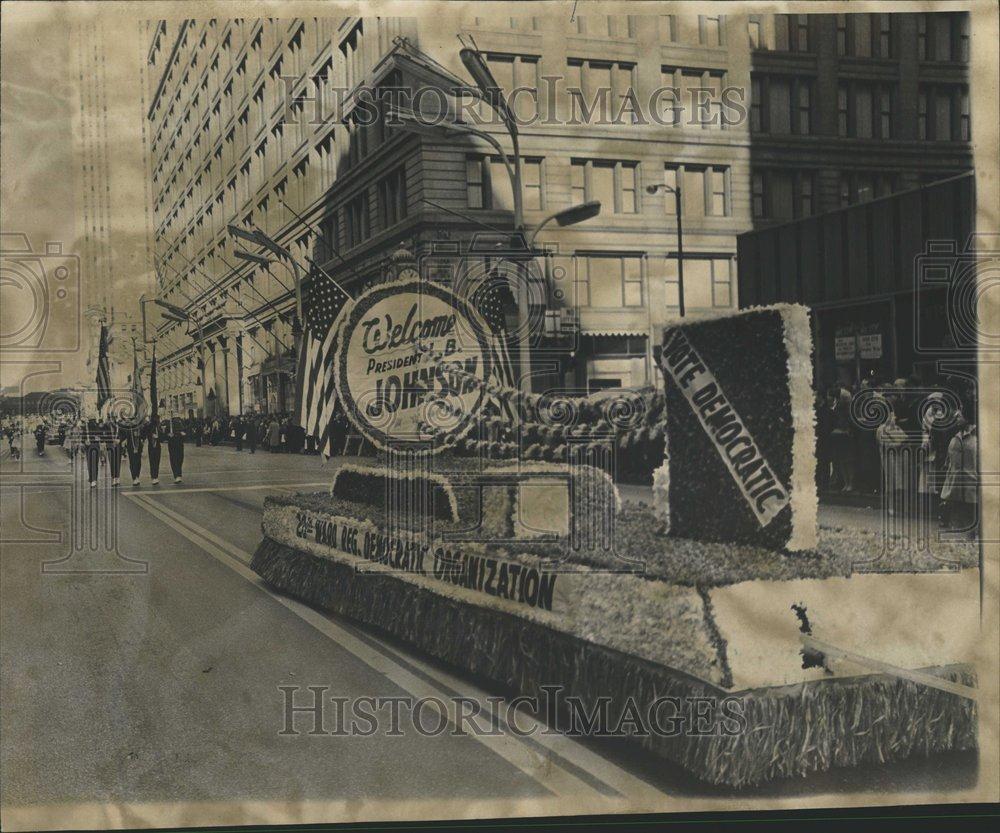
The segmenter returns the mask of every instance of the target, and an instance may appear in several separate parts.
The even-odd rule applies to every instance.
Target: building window
[[[754,172],[752,175],[752,209],[754,218],[766,218],[766,203],[765,178],[763,172]]]
[[[720,217],[730,215],[727,182],[727,169],[720,167],[708,167],[703,172],[705,195],[706,216],[713,216]]]
[[[945,62],[957,61],[969,62],[969,15],[965,12],[945,13],[921,14],[918,18],[918,59],[923,60]]]
[[[369,237],[369,226],[367,193],[361,193],[347,203],[345,212],[346,226],[346,245],[348,249],[357,246]]]
[[[623,108],[633,89],[635,67],[634,63],[578,59],[570,58],[567,63],[566,86],[573,105],[573,117],[588,121],[594,113],[602,120],[615,117]]]
[[[658,15],[659,39],[662,42],[676,42],[677,36],[676,15]]]
[[[795,32],[794,42],[794,47],[797,52],[809,52],[809,15],[799,14],[795,15],[794,34]]]
[[[874,199],[885,197],[897,190],[896,176],[892,174],[857,171],[855,172],[840,172],[839,184],[840,202],[842,207],[870,201]]]
[[[729,168],[725,166],[679,165],[669,164],[664,166],[664,184],[670,189],[677,189],[679,180],[684,195],[683,206],[685,215],[701,217],[722,217],[731,215]],[[666,214],[672,215],[676,214],[676,198],[672,190],[668,190],[664,197],[664,209]]]
[[[603,308],[640,307],[643,306],[642,256],[588,255],[578,255],[576,259],[577,263],[577,296],[581,306]]]
[[[967,85],[947,84],[920,84],[918,91],[918,138],[934,141],[968,141],[971,134]]]
[[[507,97],[508,104],[512,105],[518,117],[527,121],[531,120],[537,112],[539,80],[538,76],[539,56],[487,53],[486,58],[492,74]],[[517,89],[517,95],[511,95]]]
[[[957,55],[957,60],[963,62],[968,63],[970,59],[970,48],[969,15],[966,11],[952,16],[953,25],[957,30],[957,40],[958,44]]]
[[[749,44],[751,49],[760,49],[764,48],[764,43],[763,22],[760,15],[748,15],[748,34]]]
[[[733,303],[732,285],[734,266],[732,256],[692,256],[686,255],[684,261],[684,294],[685,308],[689,310],[731,307]],[[665,259],[667,308],[679,308],[679,283],[678,262],[676,257],[669,257]]]
[[[644,357],[646,354],[647,336],[623,335],[621,336],[592,336],[592,346],[591,355],[603,357]]]
[[[669,104],[667,117],[662,120],[673,126],[700,127],[704,129],[724,129],[729,123],[722,108],[722,92],[726,85],[726,71],[681,67],[662,66],[661,77]]]
[[[892,97],[891,92],[888,87],[880,86],[878,90],[879,114],[879,137],[883,139],[891,138],[892,130],[892,110],[891,101]]]
[[[799,15],[779,14],[774,16],[775,34],[775,49],[779,51],[804,52],[809,52],[808,15]]]
[[[890,85],[856,81],[841,81],[838,86],[838,135],[842,137],[891,139],[893,131],[893,90]]]
[[[888,59],[893,57],[892,40],[892,16],[889,14],[881,13],[876,16],[878,24],[876,46],[876,54],[878,58]]]
[[[725,16],[721,15],[710,16],[704,15],[699,15],[699,39],[701,44],[708,47],[722,47],[725,43],[724,28],[725,20]]]
[[[339,249],[341,244],[339,233],[339,216],[337,212],[332,212],[320,222],[320,229],[321,259],[328,260],[333,254],[334,250]]]
[[[368,154],[368,126],[359,123],[356,114],[351,114],[345,122],[348,148],[348,164],[354,167]]]
[[[575,203],[596,200],[601,201],[604,212],[611,207],[616,214],[633,214],[638,212],[638,163],[625,161],[592,160],[572,159],[571,164],[572,191]]]
[[[751,81],[750,124],[751,133],[759,133],[764,131],[763,106],[763,84],[760,77],[753,77]]]
[[[666,165],[664,168],[664,181],[667,191],[664,197],[664,210],[666,214],[676,216],[677,210],[677,205],[676,190],[679,186],[679,181],[680,167],[675,165]]]
[[[466,158],[466,177],[467,207],[475,208],[513,210],[513,194],[510,177],[501,158],[497,156],[489,157],[471,155]],[[522,158],[522,188],[523,206],[525,210],[541,210],[543,206],[543,158]]]
[[[850,56],[862,58],[876,57],[881,58],[891,58],[893,53],[892,42],[892,14],[837,14],[836,18],[837,28],[837,51],[839,56],[844,57]]]
[[[754,171],[752,175],[752,197],[754,218],[761,219],[788,220],[811,216],[815,210],[814,194],[815,190],[815,173],[810,170],[765,169]]]
[[[751,131],[764,133],[808,135],[811,131],[812,87],[811,79],[798,77],[755,74],[751,82]]]
[[[386,229],[396,224],[407,216],[407,190],[405,166],[400,166],[382,180],[379,185],[379,203],[382,228]]]

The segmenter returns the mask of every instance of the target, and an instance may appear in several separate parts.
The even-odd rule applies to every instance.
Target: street
[[[485,706],[491,691],[399,645],[269,591],[247,565],[259,541],[263,500],[268,493],[324,488],[337,461],[322,466],[319,458],[188,446],[183,484],[173,485],[165,461],[159,486],[120,487],[116,498],[103,471],[98,489],[74,489],[74,471],[60,447],[49,447],[43,459],[27,447],[23,461],[2,460],[2,703],[4,719],[0,764],[5,810],[33,805],[119,801],[139,806],[173,802],[304,801],[320,815],[350,818],[377,804],[379,818],[399,814],[481,816],[499,813],[506,799],[530,800],[531,812],[543,812],[548,803],[572,797],[576,810],[629,806],[668,809],[673,797],[710,798],[726,794],[693,781],[671,764],[627,749],[538,732],[523,738],[505,725],[495,734],[420,733],[405,719],[396,737],[381,729],[364,738],[309,733],[314,717],[302,712],[294,716],[296,734],[280,734],[285,726],[285,687],[292,687],[296,706],[312,703],[307,686],[325,687],[322,697],[474,697]],[[811,795],[847,790],[953,789],[975,781],[975,755],[953,755],[888,767],[829,774],[742,792],[742,796]]]

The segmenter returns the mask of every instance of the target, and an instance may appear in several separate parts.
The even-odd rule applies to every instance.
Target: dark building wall
[[[971,173],[870,202],[743,234],[737,240],[740,271],[739,302],[741,308],[784,302],[802,303],[813,309],[817,384],[849,383],[873,376],[883,381],[912,374],[927,375],[939,357],[962,358],[963,336],[953,331],[949,294],[974,232],[975,180]],[[837,358],[837,340],[864,333],[881,335],[880,357]]]

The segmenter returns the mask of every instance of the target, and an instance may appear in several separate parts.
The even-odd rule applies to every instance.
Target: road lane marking
[[[630,808],[662,808],[666,794],[575,740],[561,733],[548,733],[546,724],[518,711],[519,730],[532,733],[526,740],[511,734],[495,736],[474,734],[469,735],[557,796],[599,798],[614,803],[625,800]],[[381,644],[375,647],[310,606],[272,591],[249,566],[252,555],[146,495],[131,494],[136,503],[224,564],[377,672],[414,697],[432,697],[447,702],[453,691],[465,691],[480,702],[486,715],[490,710],[487,695],[465,681],[412,659],[403,657],[389,647]],[[411,663],[421,671],[419,675],[407,668]],[[540,754],[534,747],[540,747],[550,754]],[[565,760],[570,768],[559,765],[559,759]],[[586,777],[574,773],[572,769],[580,770]],[[448,714],[450,726],[455,725]]]

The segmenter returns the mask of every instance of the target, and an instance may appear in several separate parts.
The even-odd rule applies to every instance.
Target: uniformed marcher
[[[103,439],[108,462],[112,486],[117,487],[120,483],[120,474],[123,451],[124,436],[120,425],[113,416],[109,416],[103,427]]]
[[[181,421],[176,418],[169,418],[167,425],[166,439],[170,464],[175,484],[182,482],[182,473],[184,458],[184,441],[185,433]]]
[[[151,482],[152,485],[157,485],[159,481],[158,475],[164,437],[164,430],[157,415],[153,415],[145,426],[145,436],[147,444]]]
[[[123,431],[124,435],[124,447],[128,458],[133,487],[139,487],[142,461],[143,440],[146,428],[146,421],[137,421],[126,426]]]
[[[97,481],[102,441],[102,432],[101,425],[96,419],[90,418],[87,422],[83,434],[83,445],[86,458],[89,486],[94,489],[97,485]]]

